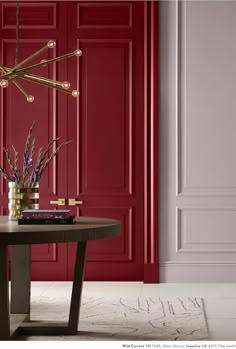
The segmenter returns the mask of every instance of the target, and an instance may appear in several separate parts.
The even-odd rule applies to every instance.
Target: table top
[[[75,224],[56,224],[24,225],[18,225],[18,221],[10,221],[7,216],[0,216],[0,245],[14,245],[37,244],[56,242],[67,242],[92,240],[105,238],[119,235],[120,231],[120,222],[116,220],[106,218],[88,217],[75,217]]]

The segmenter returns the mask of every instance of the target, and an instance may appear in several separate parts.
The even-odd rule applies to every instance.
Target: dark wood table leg
[[[78,330],[79,317],[82,292],[83,285],[84,271],[86,252],[87,241],[83,242],[79,242],[77,245],[76,262],[75,260],[74,277],[72,291],[69,318],[68,328],[70,333],[72,334],[76,334]]]
[[[30,322],[25,322],[20,325],[19,330],[19,334],[28,335],[67,335],[76,334],[78,330],[80,307],[82,292],[84,271],[86,251],[87,242],[88,241],[77,243],[77,251],[74,272],[74,279],[73,283],[71,301],[70,306],[69,319],[68,323],[61,323],[38,321]],[[17,284],[20,285],[20,281],[18,280],[14,283],[15,287]],[[27,282],[22,282],[26,286]]]
[[[30,316],[30,299],[31,289],[30,285],[31,279],[31,245],[16,245],[12,247],[12,255],[11,278],[11,314],[29,314],[28,319]]]
[[[0,340],[6,340],[10,338],[10,328],[9,307],[9,302],[8,281],[8,269],[7,250],[7,246],[0,246]]]

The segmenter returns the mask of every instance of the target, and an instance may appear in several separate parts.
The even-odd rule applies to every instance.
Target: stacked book
[[[22,215],[20,219],[18,219],[18,224],[69,224],[73,224],[74,222],[74,216],[71,215],[71,211],[69,210],[41,210],[39,209],[33,210],[27,209],[29,210],[24,210],[22,211]]]

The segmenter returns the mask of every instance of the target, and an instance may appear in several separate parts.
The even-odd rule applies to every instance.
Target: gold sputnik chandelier
[[[0,64],[0,86],[4,88],[8,87],[10,83],[14,84],[26,98],[27,102],[33,102],[34,98],[32,95],[28,94],[18,81],[18,79],[22,79],[61,91],[70,94],[74,97],[79,97],[79,91],[70,89],[70,83],[67,81],[62,82],[44,77],[32,74],[31,72],[35,69],[42,66],[42,67],[46,66],[51,63],[56,62],[68,58],[76,56],[77,57],[81,56],[82,52],[80,49],[77,49],[73,52],[65,54],[65,55],[46,60],[46,59],[41,60],[41,62],[32,65],[24,66],[33,59],[48,49],[52,49],[56,46],[56,42],[54,40],[50,40],[46,45],[33,54],[27,58],[20,62],[19,61],[19,0],[17,0],[16,5],[16,49],[15,66],[12,68],[7,67]]]

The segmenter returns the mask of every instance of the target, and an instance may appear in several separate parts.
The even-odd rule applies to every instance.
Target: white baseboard
[[[216,283],[221,282],[225,283],[232,282],[236,282],[236,263],[224,262],[221,263],[217,262],[188,262],[160,262],[160,282],[163,283],[201,283],[207,283],[211,282]]]

